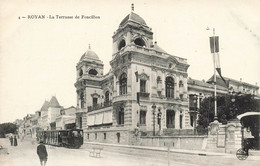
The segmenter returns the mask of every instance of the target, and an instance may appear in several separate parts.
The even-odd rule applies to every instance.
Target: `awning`
[[[104,112],[103,124],[113,123],[112,122],[112,111],[107,111],[109,112]]]
[[[103,113],[99,113],[95,115],[95,123],[93,124],[98,125],[102,124],[103,120]]]
[[[95,119],[95,115],[89,115],[87,118],[87,125],[89,126],[93,126],[94,124]]]

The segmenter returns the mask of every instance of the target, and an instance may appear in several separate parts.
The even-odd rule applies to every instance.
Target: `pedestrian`
[[[16,136],[14,136],[13,145],[13,146],[17,146],[18,144],[17,145],[17,140]]]
[[[9,139],[11,144],[12,147],[13,145],[13,139],[12,135]]]
[[[41,165],[41,166],[45,166],[46,164],[48,155],[45,145],[44,146],[42,139],[40,142],[40,145],[37,146],[37,153],[39,157]]]

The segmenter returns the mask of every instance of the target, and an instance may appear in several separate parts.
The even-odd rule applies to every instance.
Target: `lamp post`
[[[154,102],[152,106],[153,112],[153,136],[155,136],[155,112],[156,106]]]

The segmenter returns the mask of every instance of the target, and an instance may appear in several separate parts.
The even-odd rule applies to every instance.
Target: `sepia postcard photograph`
[[[159,0],[94,0],[0,0],[0,166],[233,166],[258,166],[260,162],[260,95],[259,91],[260,73],[260,0]]]

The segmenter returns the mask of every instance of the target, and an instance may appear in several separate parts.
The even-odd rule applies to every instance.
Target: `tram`
[[[245,160],[248,156],[249,155],[248,151],[251,149],[252,150],[260,150],[260,112],[247,112],[236,117],[239,119],[240,119],[242,126],[242,143],[241,141],[242,148],[238,149],[236,153],[237,158],[241,160]],[[248,131],[250,131],[252,137],[250,138],[246,138],[244,132],[244,128],[247,128]]]
[[[38,131],[37,134],[37,141],[38,143],[41,141],[45,144],[49,145],[60,146],[71,148],[79,148],[83,143],[83,130],[79,129],[71,129],[69,130],[56,130]]]

